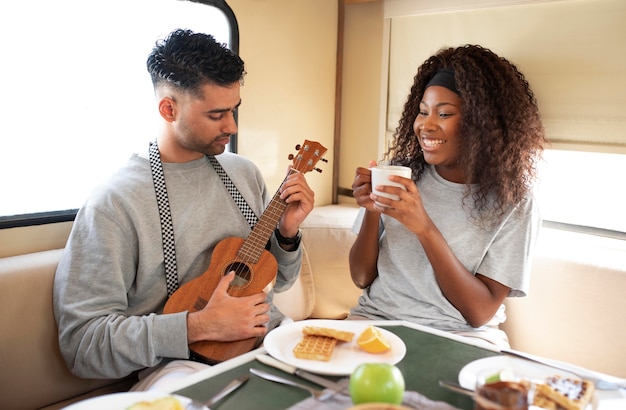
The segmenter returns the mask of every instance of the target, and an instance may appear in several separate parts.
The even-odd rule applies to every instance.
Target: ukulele
[[[239,297],[251,295],[271,288],[275,282],[278,269],[278,265],[273,255],[266,250],[266,246],[287,205],[280,197],[281,192],[277,191],[249,235],[247,239],[232,237],[221,240],[215,247],[209,266],[202,275],[186,283],[171,295],[165,305],[163,313],[174,313],[184,311],[194,312],[202,309],[208,302],[222,277],[231,271],[235,271],[235,276],[227,291],[229,295]],[[237,356],[252,350],[260,340],[256,337],[226,342],[216,341],[199,341],[189,345],[190,350],[207,363],[214,364]],[[315,166],[319,160],[328,162],[320,157],[328,150],[319,143],[305,140],[303,146],[296,145],[297,155],[290,154],[288,159],[293,160],[293,166],[289,171],[287,176],[297,172],[305,173],[313,170],[322,171]]]

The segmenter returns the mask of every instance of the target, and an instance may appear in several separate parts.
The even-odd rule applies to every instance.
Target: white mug
[[[412,173],[411,168],[403,166],[387,165],[380,165],[371,168],[371,180],[373,192],[377,195],[396,200],[400,199],[397,195],[381,192],[376,190],[374,187],[384,185],[400,187],[406,189],[403,185],[389,180],[389,176],[396,175],[407,178],[411,178]],[[377,202],[375,202],[381,206],[386,206]]]

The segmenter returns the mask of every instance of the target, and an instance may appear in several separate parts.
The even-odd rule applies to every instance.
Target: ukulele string
[[[280,190],[290,175],[294,172],[300,172],[299,168],[302,162],[302,156],[299,152],[294,159],[293,163],[293,167],[291,168],[281,184],[279,189],[275,196],[280,196]],[[236,269],[229,269],[228,273],[229,272],[234,270],[236,276],[242,278],[247,281],[251,280],[250,279],[250,273],[248,268],[245,263],[236,263]],[[267,210],[272,213],[274,217],[280,218],[281,213],[282,209],[276,209],[272,208],[272,203],[270,203],[270,209]],[[303,149],[308,149],[308,147]]]

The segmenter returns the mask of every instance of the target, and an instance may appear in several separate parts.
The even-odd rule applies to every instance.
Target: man
[[[259,170],[249,160],[224,151],[231,135],[237,132],[234,115],[241,103],[240,88],[245,73],[243,60],[210,36],[185,30],[176,30],[155,46],[146,63],[153,82],[162,128],[154,143],[142,154],[133,155],[123,167],[93,193],[78,213],[55,278],[54,291],[54,312],[58,324],[60,347],[70,370],[78,376],[88,378],[121,378],[141,369],[163,365],[173,359],[190,358],[189,344],[199,341],[232,341],[264,336],[268,330],[278,325],[284,317],[271,303],[274,294],[261,292],[241,297],[231,297],[226,291],[235,274],[231,272],[222,277],[205,307],[196,312],[162,313],[165,303],[177,282],[181,285],[201,275],[209,267],[215,245],[226,237],[247,237],[252,229],[218,172],[221,167],[256,216],[261,216],[270,198]],[[294,172],[288,176],[280,189],[280,197],[288,204],[268,245],[278,264],[278,275],[273,289],[280,292],[289,288],[296,279],[300,268],[299,226],[314,207],[314,195],[302,173]],[[166,267],[171,279],[166,281]]]

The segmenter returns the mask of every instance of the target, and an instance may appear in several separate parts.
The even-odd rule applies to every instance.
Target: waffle
[[[570,410],[583,410],[591,400],[595,387],[592,382],[585,380],[576,380],[569,378],[556,375],[547,378],[546,383],[537,385],[536,394],[541,398],[546,398],[554,402],[563,409]]]
[[[557,403],[553,401],[548,397],[543,394],[537,393],[537,391],[534,395],[533,400],[533,405],[542,409],[547,410],[557,410]]]
[[[300,342],[293,348],[293,353],[296,358],[311,360],[329,361],[332,355],[335,346],[338,340],[330,337],[314,335],[304,335]]]
[[[323,336],[333,338],[343,342],[349,342],[353,340],[354,334],[353,332],[338,330],[330,328],[311,326],[304,326],[302,330],[304,335],[308,335]]]

